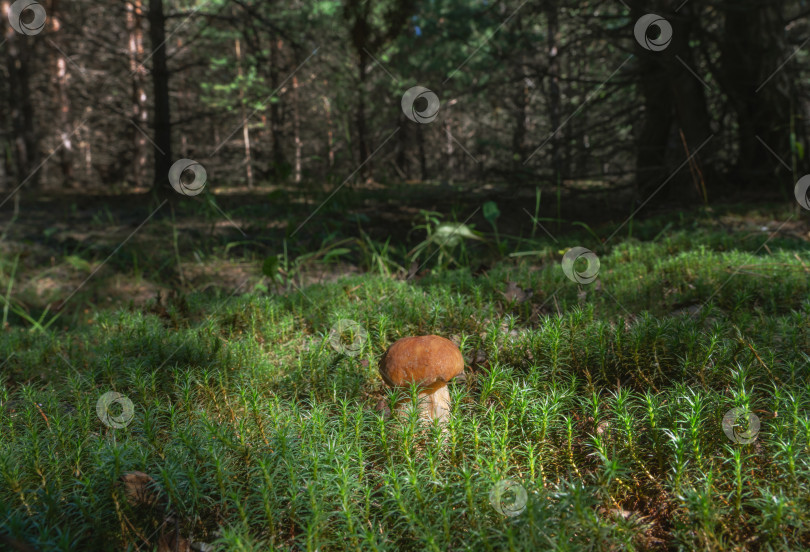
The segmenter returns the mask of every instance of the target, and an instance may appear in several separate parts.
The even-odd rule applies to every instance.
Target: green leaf
[[[533,250],[531,251],[522,251],[510,253],[509,257],[536,256],[539,256],[545,253],[541,250]]]
[[[483,240],[479,236],[475,235],[469,226],[461,223],[443,223],[438,225],[430,240],[435,242],[441,246],[446,246],[453,247],[459,244],[463,238],[470,239]]]
[[[258,282],[254,287],[254,291],[257,292],[264,293],[268,293],[269,290],[268,290],[267,286],[266,286],[260,282]]]
[[[347,254],[351,252],[351,250],[347,248],[337,248],[329,251],[324,257],[324,262],[332,258]]]
[[[82,271],[91,271],[91,266],[89,262],[75,255],[70,255],[65,258],[65,261],[75,269]]]
[[[484,218],[492,224],[497,220],[500,215],[500,212],[498,208],[496,203],[492,201],[487,201],[483,206],[483,214]]]

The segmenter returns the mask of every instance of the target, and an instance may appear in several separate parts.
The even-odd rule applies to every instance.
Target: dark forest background
[[[500,183],[509,188],[534,187],[575,194],[607,189],[634,203],[713,202],[741,193],[790,199],[796,180],[810,169],[806,153],[810,107],[807,36],[810,7],[806,1],[743,0],[733,1],[458,0],[226,1],[185,2],[150,0],[93,2],[42,1],[47,17],[45,28],[30,37],[15,32],[3,17],[0,75],[0,188],[7,194],[22,184],[25,192],[129,193],[168,187],[167,170],[176,159],[190,158],[205,166],[212,190],[277,183],[333,189],[352,174],[350,184],[426,181]],[[435,92],[442,103],[437,118],[427,125],[408,121],[400,105],[403,92],[417,84]],[[657,13],[672,25],[672,42],[660,51],[645,50],[634,37],[635,22],[646,13]],[[670,185],[650,197],[671,176]]]

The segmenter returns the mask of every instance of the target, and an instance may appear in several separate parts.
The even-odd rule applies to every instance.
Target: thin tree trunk
[[[235,43],[235,47],[237,62],[237,69],[240,82],[239,91],[239,97],[241,117],[244,122],[243,127],[243,138],[245,153],[245,161],[247,185],[249,189],[253,189],[253,180],[251,154],[251,147],[248,120],[247,120],[244,99],[242,59],[241,51],[240,40],[236,38]]]
[[[211,134],[213,137],[213,147],[216,148],[221,142],[220,128],[218,124],[211,118]]]
[[[723,5],[726,32],[721,47],[720,83],[735,112],[738,126],[737,139],[738,152],[737,161],[738,172],[734,181],[737,186],[757,187],[762,185],[763,180],[778,175],[779,165],[756,138],[763,140],[774,152],[789,152],[790,99],[787,95],[791,74],[789,70],[777,70],[791,49],[786,46],[784,26],[781,20],[779,2],[765,2],[757,0],[744,0]]]
[[[583,109],[580,114],[581,118],[580,127],[583,133],[576,135],[580,137],[580,146],[574,157],[573,166],[582,171],[588,174],[588,168],[591,163],[590,147],[588,131],[589,131],[589,110]],[[580,56],[579,63],[577,66],[577,73],[573,87],[572,94],[578,95],[582,85],[579,82],[583,74],[588,75],[591,65],[588,56]],[[600,163],[599,171],[603,168]],[[568,171],[573,167],[568,167]]]
[[[154,106],[154,176],[153,189],[160,195],[169,191],[168,173],[172,163],[171,144],[171,127],[169,93],[169,76],[165,44],[165,16],[163,10],[162,0],[149,0],[149,9],[150,37],[152,49],[152,71]]]
[[[515,68],[514,76],[515,84],[514,104],[515,122],[512,138],[513,168],[518,171],[523,168],[523,164],[526,156],[526,139],[528,120],[528,87],[526,82],[524,60],[522,53],[520,59]]]
[[[588,109],[583,109],[580,113],[581,116],[574,117],[570,119],[563,129],[563,134],[561,160],[561,172],[563,181],[572,176],[572,161],[575,151],[577,141],[577,137],[582,137],[584,131],[587,127],[584,118],[587,113]],[[573,66],[574,62],[573,56],[565,56],[565,68],[563,74],[568,76],[569,80],[565,81],[563,85],[566,89],[566,97],[570,98],[574,95],[572,89],[574,70]],[[581,173],[587,174],[587,166],[579,167]]]
[[[88,133],[86,137],[80,139],[80,145],[83,149],[84,153],[84,158],[85,178],[89,180],[92,176],[92,170],[93,168],[92,163],[93,159],[92,152],[92,142],[91,144],[92,133]],[[86,114],[89,115],[92,111],[89,107]],[[81,133],[82,129],[77,132]]]
[[[300,130],[299,101],[300,100],[298,91],[299,85],[297,76],[292,76],[292,100],[294,141],[295,151],[294,181],[299,184],[302,179],[302,143]]]
[[[661,52],[650,53],[637,44],[635,48],[639,61],[639,88],[644,106],[644,118],[638,139],[636,165],[636,176],[634,190],[634,204],[640,204],[647,199],[667,177],[666,162],[667,146],[674,120],[672,90],[668,83],[667,72],[661,58]],[[647,7],[637,2],[632,5],[631,19],[635,21],[646,13]]]
[[[559,30],[558,8],[556,0],[550,0],[547,4],[547,36],[549,87],[549,121],[552,134],[551,141],[553,180],[557,190],[557,218],[559,219],[561,215],[560,211],[561,205],[560,199],[561,195],[562,163],[560,152],[560,136],[558,131],[561,119],[560,112],[561,96],[560,92],[559,79],[558,44],[557,37]]]
[[[453,182],[454,172],[454,147],[451,130],[451,120],[449,116],[444,120],[445,139],[446,143],[445,148],[445,167],[446,165],[445,179],[449,182]]]
[[[407,119],[401,112],[399,115],[399,126],[401,130],[398,133],[397,141],[396,162],[397,171],[404,180],[410,180],[410,165],[408,161],[407,150],[408,150],[407,146],[409,137],[409,126],[407,123]]]
[[[129,35],[128,53],[132,78],[131,87],[131,120],[134,125],[132,129],[133,145],[134,149],[132,179],[134,186],[143,187],[147,160],[147,142],[145,133],[148,125],[148,110],[146,106],[146,96],[144,80],[145,69],[140,65],[143,58],[143,30],[142,26],[143,14],[143,0],[135,0],[126,3],[127,15],[127,27]]]
[[[528,123],[528,110],[529,92],[526,71],[526,62],[524,50],[521,44],[517,46],[518,53],[513,72],[514,87],[513,106],[515,120],[512,135],[512,169],[517,173],[523,172],[523,165],[526,155],[526,139]],[[523,32],[522,21],[518,18],[515,22],[515,31],[518,36],[522,36]]]
[[[69,98],[67,94],[68,88],[68,80],[67,61],[59,50],[53,49],[53,62],[55,69],[55,79],[53,79],[55,90],[55,96],[58,102],[59,113],[58,120],[61,146],[59,150],[59,163],[63,187],[73,186],[73,149],[70,124],[71,123]],[[48,14],[48,18],[51,24],[52,31],[56,37],[61,28],[61,22],[59,18],[59,0],[52,0]],[[61,42],[64,47],[64,38]]]
[[[328,97],[324,96],[323,99],[327,125],[327,146],[328,170],[332,170],[334,167],[335,156],[333,143],[334,139],[333,134],[333,124],[331,112],[331,104]],[[324,81],[324,84],[328,85],[328,81]]]
[[[423,182],[428,180],[428,174],[427,161],[425,149],[425,140],[424,136],[423,125],[419,125],[417,128],[417,139],[419,156],[420,166],[420,180]]]
[[[669,79],[675,113],[679,126],[683,131],[686,140],[688,152],[682,151],[678,158],[683,159],[692,155],[693,162],[699,164],[700,159],[710,157],[713,146],[712,141],[706,142],[712,134],[709,124],[710,119],[706,99],[706,87],[689,71],[688,67],[694,71],[697,66],[689,42],[692,35],[692,27],[699,24],[699,19],[691,13],[693,6],[686,4],[673,21],[674,38],[671,45],[666,51]],[[688,170],[678,173],[662,192],[662,198],[669,206],[673,201],[686,200],[693,203],[699,201],[702,195]],[[701,145],[705,145],[699,153],[695,153]]]
[[[34,169],[38,164],[39,153],[38,148],[38,139],[35,131],[33,106],[30,82],[31,66],[31,50],[24,42],[28,37],[19,36],[8,23],[6,17],[11,4],[8,0],[4,0],[0,5],[2,9],[1,19],[4,25],[4,32],[9,95],[10,117],[14,141],[15,176],[19,184],[28,179],[27,187],[36,188],[39,178]]]
[[[367,134],[365,108],[366,94],[366,68],[368,63],[367,56],[364,51],[358,52],[358,59],[357,68],[359,80],[356,103],[355,120],[357,132],[358,158],[358,162],[363,164],[360,170],[363,180],[368,181],[372,178],[373,173],[371,160],[367,160],[369,156],[369,152],[367,142]]]
[[[280,106],[278,102],[271,102],[270,107],[270,123],[272,139],[272,147],[273,172],[276,177],[281,176],[284,172],[283,167],[285,163],[284,155],[282,147],[282,124]],[[279,40],[272,40],[270,47],[270,78],[272,91],[278,89],[278,81],[279,53],[283,46],[283,41]]]
[[[415,2],[411,0],[396,0],[387,5],[385,14],[377,14],[372,1],[363,0],[346,0],[343,4],[343,15],[350,29],[351,40],[357,57],[357,66],[358,87],[356,92],[355,119],[360,169],[360,174],[366,182],[373,181],[373,165],[369,155],[367,124],[365,110],[365,103],[368,95],[366,71],[369,65],[371,53],[383,47],[385,43],[394,40],[399,34],[405,22],[415,11]],[[382,29],[375,24],[380,19],[377,15],[381,15],[385,24]]]

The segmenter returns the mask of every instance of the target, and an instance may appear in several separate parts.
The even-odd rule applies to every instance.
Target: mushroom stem
[[[429,419],[438,419],[443,424],[448,423],[450,412],[450,397],[447,385],[443,385],[431,394],[426,395],[425,407],[425,411]]]
[[[450,410],[450,396],[446,383],[439,386],[432,386],[419,392],[417,407],[420,420],[429,422],[436,419],[443,425],[449,420]],[[405,418],[411,413],[412,402],[410,398],[405,398],[397,405],[397,409],[402,417]]]

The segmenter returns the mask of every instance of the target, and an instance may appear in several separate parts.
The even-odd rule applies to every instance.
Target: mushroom
[[[379,371],[382,378],[388,386],[398,388],[409,386],[412,382],[418,385],[420,390],[418,400],[419,418],[429,420],[437,419],[443,424],[449,419],[450,398],[446,383],[453,378],[463,373],[464,361],[462,354],[458,347],[448,339],[434,335],[401,338],[391,345],[380,360]],[[407,398],[396,405],[398,411],[403,404],[407,406]]]

